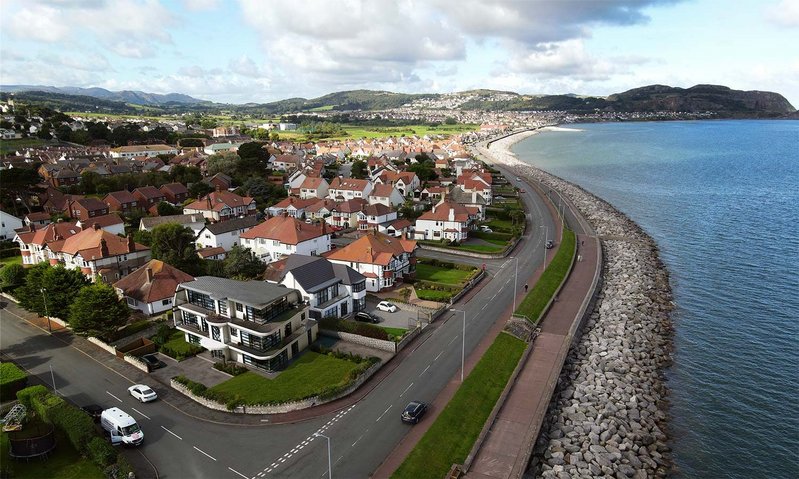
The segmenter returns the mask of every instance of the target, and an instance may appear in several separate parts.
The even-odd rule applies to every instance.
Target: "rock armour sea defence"
[[[656,243],[633,222],[606,202],[576,186],[519,161],[507,148],[530,133],[502,139],[492,144],[490,158],[509,167],[519,176],[524,175],[562,193],[591,224],[601,239],[604,259],[603,281],[595,307],[583,325],[582,334],[573,344],[561,375],[533,454],[528,473],[540,477],[550,478],[595,477],[638,478],[666,476],[672,466],[665,432],[667,391],[662,371],[669,365],[672,333],[670,315],[673,306],[667,271],[659,258]]]

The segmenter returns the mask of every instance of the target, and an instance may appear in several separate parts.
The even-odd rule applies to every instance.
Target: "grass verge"
[[[309,351],[307,351],[274,379],[270,379],[250,371],[223,382],[208,390],[227,396],[240,397],[244,404],[278,404],[302,399],[313,396],[331,385],[343,383],[351,381],[350,373],[356,371],[358,364],[351,361]]]
[[[418,263],[416,267],[416,279],[426,281],[456,285],[463,285],[473,273],[474,269],[470,270],[454,269],[447,268],[426,264]]]
[[[0,268],[7,265],[14,264],[22,264],[22,256],[10,256],[12,257],[8,257],[0,259]]]
[[[420,288],[414,288],[418,298],[424,300],[429,301],[442,302],[448,302],[454,295],[453,291],[437,290],[428,289]]]
[[[501,332],[433,424],[392,477],[398,479],[413,479],[423,477],[445,477],[452,465],[456,463],[463,463],[518,362],[526,346],[525,342]]]
[[[532,324],[537,324],[539,317],[547,304],[565,277],[573,260],[576,237],[573,231],[566,229],[563,233],[563,238],[555,256],[533,288],[525,297],[516,309],[515,314],[526,317]]]
[[[37,479],[41,478],[64,479],[104,479],[105,477],[101,469],[86,458],[81,457],[70,444],[65,435],[57,430],[56,435],[57,446],[46,460],[33,460],[29,462],[11,460],[9,456],[9,447],[8,434],[0,430],[0,457],[2,457],[2,464],[0,468],[3,477],[12,477],[16,479]]]

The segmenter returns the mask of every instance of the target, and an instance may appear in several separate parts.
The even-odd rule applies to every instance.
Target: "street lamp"
[[[515,312],[516,308],[516,297],[517,293],[518,275],[518,257],[512,257],[515,261],[515,270],[514,285],[513,306],[512,311]]]
[[[462,355],[461,376],[461,383],[464,379],[464,371],[465,349],[465,342],[466,320],[466,313],[464,310],[452,309],[450,311],[459,312],[463,314],[463,331],[462,338],[463,336],[462,347]]]
[[[547,247],[546,247],[548,239],[548,226],[544,225],[541,225],[542,228],[545,228],[545,238],[543,252],[543,265],[544,269],[546,268],[547,254]]]
[[[45,312],[45,315],[47,319],[48,329],[49,333],[52,334],[51,322],[49,316],[49,314],[47,310],[47,302],[45,292],[46,294],[46,289],[42,287],[40,290],[43,296],[43,300]]]
[[[325,439],[327,440],[328,454],[328,479],[332,479],[332,473],[331,450],[330,439],[329,437],[318,432],[314,432],[313,436],[326,438]]]

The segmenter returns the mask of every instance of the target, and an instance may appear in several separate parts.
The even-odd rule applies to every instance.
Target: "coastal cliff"
[[[591,224],[601,239],[604,261],[602,284],[597,303],[583,327],[581,336],[572,346],[542,428],[528,472],[540,477],[664,477],[671,467],[666,431],[666,398],[668,393],[662,373],[670,361],[672,329],[670,319],[672,299],[668,273],[659,258],[656,243],[632,221],[605,201],[572,184],[517,160],[507,149],[511,144],[532,134],[528,132],[496,141],[490,149],[493,159],[513,169],[516,174],[526,176],[562,192]]]

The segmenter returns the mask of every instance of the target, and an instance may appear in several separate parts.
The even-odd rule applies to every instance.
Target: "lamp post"
[[[327,440],[328,454],[328,479],[332,479],[332,475],[331,448],[330,439],[329,437],[318,432],[315,432],[313,435],[317,437],[322,437],[326,439]]]
[[[466,313],[464,310],[452,309],[450,311],[459,312],[463,314],[463,330],[462,339],[463,337],[462,346],[462,354],[461,375],[461,383],[464,379],[464,373],[465,351],[465,343],[466,321]]]
[[[544,269],[546,268],[547,252],[547,247],[546,247],[548,239],[548,227],[544,225],[541,225],[542,228],[545,228],[545,238],[543,252],[543,265]]]
[[[512,311],[515,312],[516,308],[516,297],[517,293],[518,277],[518,257],[512,257],[515,261],[515,270],[514,285],[513,306]]]
[[[46,294],[46,289],[42,287],[40,290],[43,296],[43,300],[45,312],[45,317],[47,318],[48,330],[50,334],[52,334],[51,321],[50,322],[49,314],[47,308],[47,302],[45,292]]]

